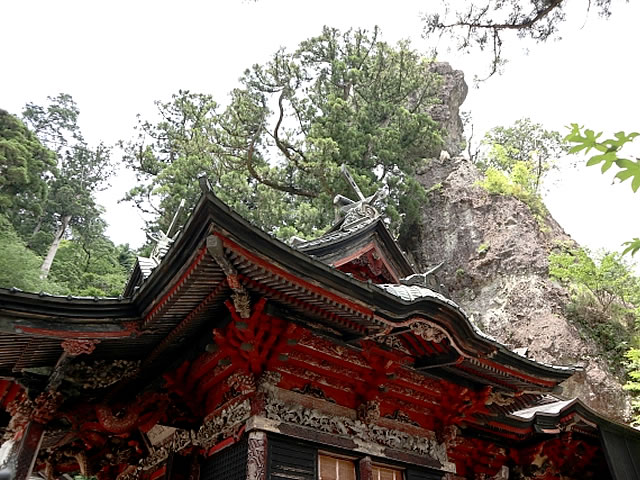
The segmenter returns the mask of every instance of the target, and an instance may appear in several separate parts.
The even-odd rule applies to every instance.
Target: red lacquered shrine
[[[203,179],[203,195],[176,241],[163,240],[150,259],[140,259],[121,298],[98,299],[55,296],[0,290],[0,407],[4,436],[3,457],[15,478],[70,479],[77,475],[97,479],[184,480],[375,480],[486,479],[628,480],[640,478],[640,433],[602,417],[575,400],[562,400],[556,395],[575,369],[541,364],[515,353],[479,331],[456,304],[441,293],[431,275],[419,275],[406,260],[368,199],[343,202],[343,215],[329,232],[313,241],[286,245],[251,225],[214,196]]]

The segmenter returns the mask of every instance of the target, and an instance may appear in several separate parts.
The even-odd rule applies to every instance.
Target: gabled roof
[[[549,391],[573,373],[574,369],[544,365],[518,355],[476,329],[461,309],[447,298],[423,288],[394,285],[379,286],[360,281],[306,254],[318,246],[311,245],[304,251],[290,247],[248,223],[208,191],[200,199],[181,234],[161,262],[129,299],[89,299],[44,296],[0,289],[0,342],[26,342],[24,349],[14,357],[5,357],[0,365],[0,375],[9,375],[19,367],[54,364],[60,353],[59,340],[67,338],[100,339],[94,355],[109,358],[142,358],[160,355],[161,351],[179,348],[182,341],[201,329],[216,311],[224,310],[223,300],[229,295],[224,272],[206,251],[205,242],[210,235],[217,236],[223,243],[226,254],[249,290],[266,296],[300,318],[307,318],[335,332],[342,341],[351,342],[366,338],[382,340],[387,336],[415,356],[423,358],[422,368],[441,375],[459,378],[463,381],[484,382],[503,388]],[[443,333],[436,342],[416,337],[415,329],[422,324],[427,324]],[[381,222],[373,222],[358,231],[381,234],[383,241],[392,240]]]
[[[324,235],[316,239],[295,245],[296,249],[332,266],[339,267],[359,257],[366,252],[368,248],[374,248],[387,265],[392,275],[396,280],[416,273],[414,269],[387,229],[382,218],[378,216],[350,226],[345,226],[340,223]]]

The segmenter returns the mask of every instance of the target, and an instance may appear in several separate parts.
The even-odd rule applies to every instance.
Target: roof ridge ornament
[[[340,229],[345,230],[349,229],[366,221],[378,218],[380,214],[374,206],[376,202],[382,201],[389,194],[386,188],[380,189],[370,196],[366,198],[343,162],[341,166],[341,172],[357,196],[358,200],[353,200],[345,196],[339,194],[335,196],[333,202],[336,209],[336,223],[342,221]]]
[[[180,233],[180,229],[172,237],[170,236],[176,224],[178,217],[185,205],[185,200],[182,199],[174,215],[170,225],[168,228],[166,233],[161,231],[154,235],[150,233],[147,233],[147,237],[151,240],[157,242],[151,253],[150,257],[156,264],[159,264],[171,245]]]
[[[416,286],[429,289],[448,296],[449,294],[447,288],[440,281],[436,273],[443,267],[445,262],[443,261],[427,271],[423,273],[416,273],[400,279],[399,283],[406,286]]]

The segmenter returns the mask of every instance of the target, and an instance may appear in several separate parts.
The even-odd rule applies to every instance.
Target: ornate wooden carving
[[[70,339],[64,340],[61,344],[61,346],[66,353],[70,356],[77,356],[83,354],[91,354],[95,350],[96,346],[100,341],[96,339]]]
[[[448,460],[445,445],[437,442],[434,438],[426,436],[416,436],[396,430],[342,416],[329,414],[299,405],[288,404],[278,399],[271,397],[267,397],[265,409],[267,418],[280,422],[313,429],[325,433],[346,436],[356,441],[360,441],[420,455],[425,455],[440,462],[441,466],[448,465]]]
[[[267,454],[267,437],[265,433],[260,431],[254,431],[249,433],[248,438],[247,474],[247,480],[266,480]]]
[[[417,322],[411,326],[412,331],[426,341],[431,342],[439,343],[447,338],[445,333],[440,329],[432,325],[427,323]]]
[[[225,274],[227,279],[227,283],[233,292],[232,296],[235,309],[240,317],[245,318],[249,318],[251,314],[250,296],[247,290],[241,283],[237,272],[233,264],[227,257],[224,251],[224,247],[221,239],[214,235],[210,235],[207,239],[207,249],[212,258],[216,261]]]

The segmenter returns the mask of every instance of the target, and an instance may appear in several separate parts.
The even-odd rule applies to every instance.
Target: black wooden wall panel
[[[617,431],[601,426],[601,434],[605,452],[610,471],[615,480],[640,480],[640,441],[636,435],[621,431]]]
[[[445,474],[438,472],[431,472],[426,470],[422,470],[415,468],[408,468],[405,472],[405,480],[441,480]]]
[[[246,480],[247,474],[247,437],[213,455],[204,461],[201,469],[200,480]]]
[[[316,480],[317,476],[317,448],[307,444],[299,442],[295,440],[274,436],[269,436],[268,443],[268,480]]]

